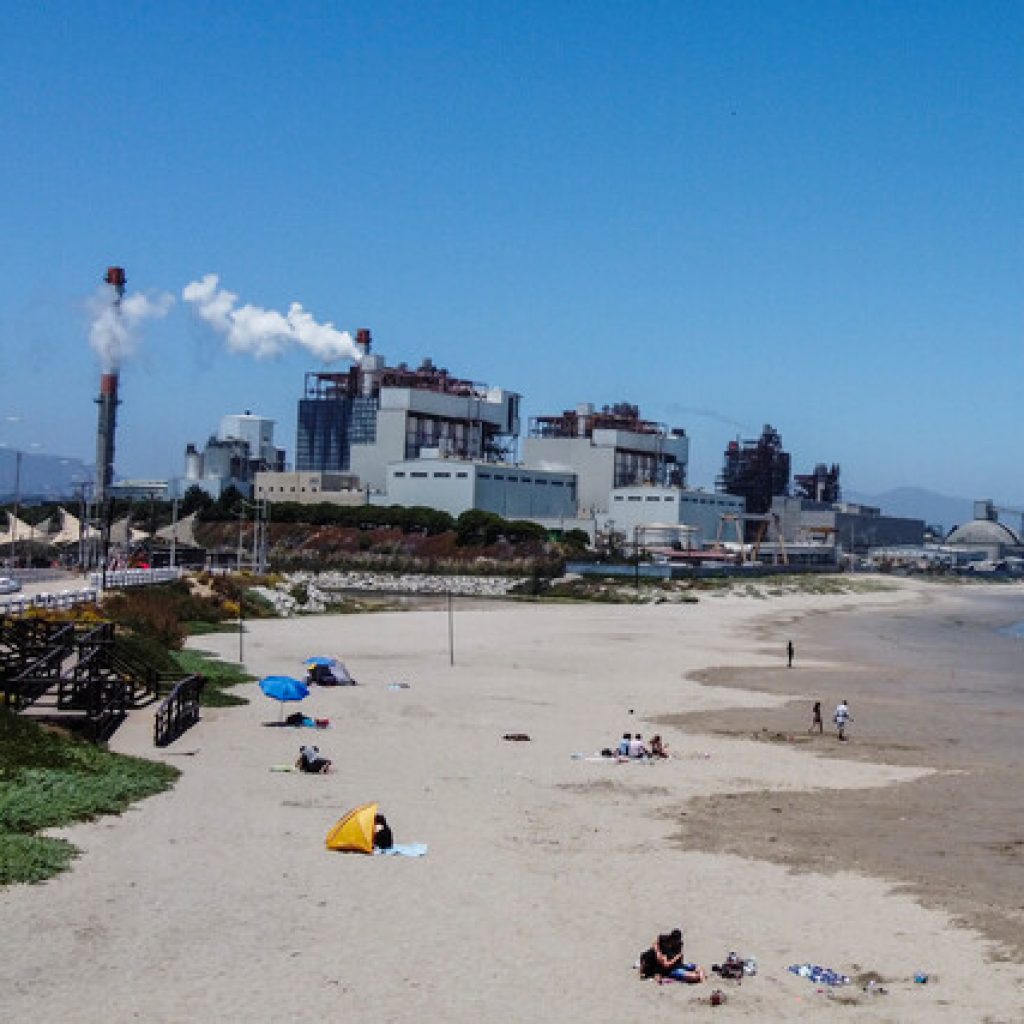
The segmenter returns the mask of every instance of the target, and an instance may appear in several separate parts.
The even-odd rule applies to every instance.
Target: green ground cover
[[[207,681],[200,699],[201,706],[214,707],[221,707],[242,705],[249,703],[246,698],[228,691],[233,687],[241,683],[254,681],[255,677],[233,663],[221,661],[208,652],[191,649],[168,652],[182,675],[202,674]]]
[[[180,773],[172,766],[112,753],[96,745],[41,726],[0,707],[0,886],[20,882],[39,882],[67,868],[77,852],[73,845],[63,840],[36,835],[40,830],[61,826],[107,814],[121,814],[131,803],[169,788]]]

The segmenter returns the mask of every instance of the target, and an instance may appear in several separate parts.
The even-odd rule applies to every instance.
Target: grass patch
[[[210,634],[238,632],[238,625],[237,620],[233,621],[211,622],[199,620],[191,620],[184,623],[188,636],[206,635]]]
[[[111,753],[101,747],[40,726],[0,708],[0,884],[42,881],[67,868],[77,851],[68,842],[35,835],[40,830],[92,819],[100,815],[121,813],[134,802],[169,788],[180,773],[172,766]]]
[[[168,652],[182,675],[201,674],[207,679],[200,700],[201,706],[214,707],[239,706],[249,703],[247,698],[227,691],[238,684],[252,681],[256,678],[232,663],[221,661],[209,652],[190,649]]]

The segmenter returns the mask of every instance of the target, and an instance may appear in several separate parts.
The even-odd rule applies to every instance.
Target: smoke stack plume
[[[139,292],[125,298],[127,280],[124,267],[109,267],[98,290],[89,303],[91,318],[89,333],[90,344],[98,356],[105,372],[116,371],[137,347],[143,324],[148,320],[164,318],[175,300],[169,293],[160,293],[150,296]]]
[[[346,358],[357,363],[362,354],[349,332],[336,329],[332,323],[318,323],[298,302],[293,302],[285,313],[248,304],[238,305],[238,295],[220,287],[218,274],[207,274],[201,279],[190,283],[183,289],[182,298],[193,306],[198,316],[226,338],[228,348],[234,352],[249,354],[259,359],[277,356],[293,345],[303,348],[325,364]]]

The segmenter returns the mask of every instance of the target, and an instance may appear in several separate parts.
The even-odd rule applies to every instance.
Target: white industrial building
[[[582,404],[557,416],[538,417],[531,420],[529,435],[523,445],[523,463],[575,473],[577,479],[579,516],[599,518],[611,512],[611,493],[619,488],[646,485],[685,488],[690,441],[684,431],[641,419],[637,406],[622,404],[595,411],[594,405]]]
[[[306,375],[304,398],[299,401],[295,466],[297,470],[349,473],[358,477],[362,487],[379,492],[387,490],[390,465],[419,458],[423,451],[474,461],[515,461],[520,397],[516,393],[454,377],[427,359],[415,370],[403,364],[389,368],[383,357],[371,353],[370,330],[357,331],[357,343],[364,353],[359,363],[345,372],[313,372]]]
[[[430,507],[456,516],[471,509],[488,511],[507,519],[551,520],[572,519],[576,513],[576,479],[572,473],[538,469],[516,464],[425,457],[393,463],[387,467],[386,495],[373,495],[372,503]]]
[[[185,456],[185,476],[172,481],[171,493],[180,498],[190,487],[197,486],[215,498],[230,486],[247,496],[251,496],[254,477],[258,471],[282,471],[284,467],[284,450],[275,446],[273,438],[275,421],[247,411],[243,414],[231,414],[223,417],[217,434],[210,437],[202,451],[193,443],[187,444]]]
[[[656,486],[642,487],[615,488],[610,492],[608,515],[597,522],[598,528],[608,534],[621,534],[631,543],[637,528],[648,528],[655,525],[692,527],[691,542],[695,548],[717,539],[722,514],[744,513],[744,498],[731,495],[673,487]]]

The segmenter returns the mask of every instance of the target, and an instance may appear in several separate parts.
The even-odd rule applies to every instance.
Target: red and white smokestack
[[[370,353],[372,340],[370,329],[366,328],[357,328],[355,343],[360,352],[361,356],[365,356]]]
[[[113,479],[114,453],[116,428],[116,410],[118,403],[118,375],[115,370],[101,374],[99,395],[96,401],[99,408],[98,414],[95,478],[95,498],[99,503],[107,498]],[[124,267],[109,267],[103,281],[113,288],[115,293],[115,313],[120,316],[120,303],[124,293],[127,281]]]

